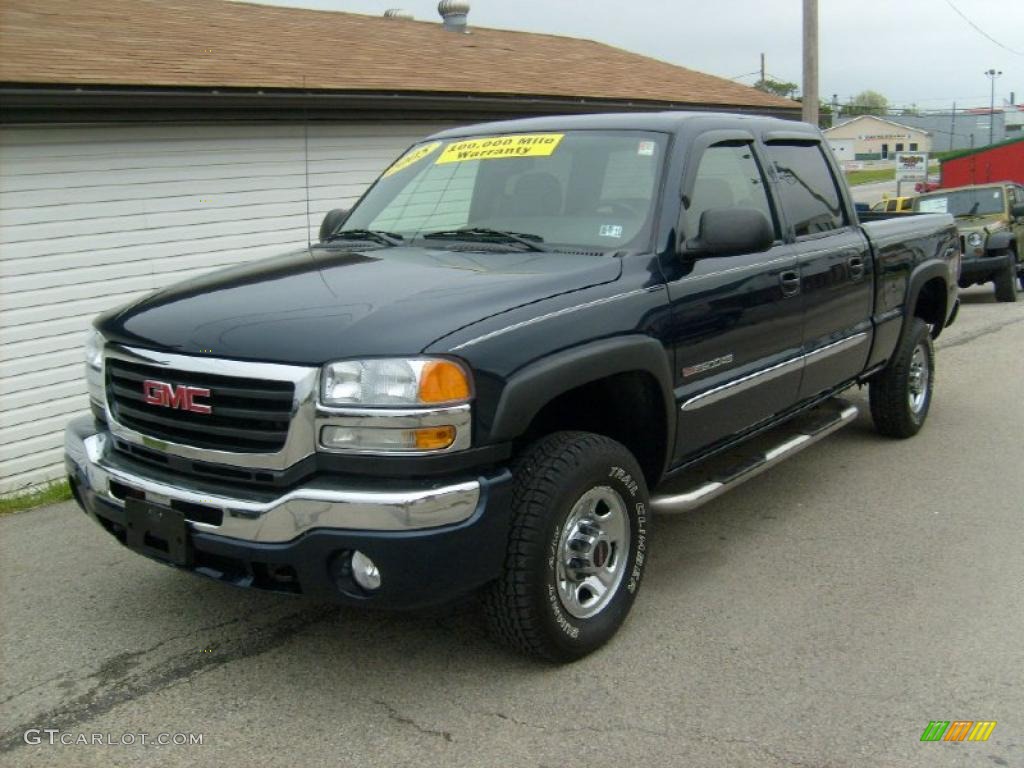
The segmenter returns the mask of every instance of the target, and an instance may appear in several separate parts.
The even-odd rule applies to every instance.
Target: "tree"
[[[797,91],[798,87],[797,83],[778,81],[769,78],[757,81],[753,87],[764,92],[779,96],[785,98],[791,98],[793,93]]]
[[[856,95],[852,100],[847,110],[847,114],[858,115],[872,114],[877,115],[884,114],[888,106],[888,100],[880,93],[870,90],[866,90]]]

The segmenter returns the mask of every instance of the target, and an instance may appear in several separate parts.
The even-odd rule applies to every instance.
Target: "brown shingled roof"
[[[213,0],[4,0],[0,6],[0,82],[21,84],[290,89],[373,92],[467,93],[608,99],[790,109],[798,105],[739,84],[592,41],[568,37],[472,27],[468,35],[443,30],[442,24]]]

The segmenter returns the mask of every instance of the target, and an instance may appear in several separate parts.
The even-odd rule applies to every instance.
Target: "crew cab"
[[[1024,186],[1009,182],[945,189],[915,198],[913,204],[916,211],[934,213],[948,213],[954,216],[959,230],[963,257],[959,286],[964,288],[989,282],[994,283],[996,300],[1003,302],[1016,302],[1020,290],[1024,290]]]
[[[520,651],[559,661],[578,659],[609,640],[625,619],[641,586],[653,541],[652,514],[691,510],[851,422],[858,409],[837,396],[852,386],[868,384],[873,421],[883,435],[907,439],[923,427],[933,399],[935,339],[954,318],[960,253],[956,228],[949,214],[905,216],[861,222],[831,154],[814,126],[768,118],[702,112],[538,118],[473,126],[432,135],[397,159],[349,211],[334,210],[322,222],[320,243],[174,285],[97,318],[87,342],[86,369],[92,412],[68,424],[65,461],[76,501],[112,538],[152,559],[230,584],[391,608],[428,606],[479,592],[493,635]]]

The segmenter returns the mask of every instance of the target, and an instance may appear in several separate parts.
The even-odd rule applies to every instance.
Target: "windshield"
[[[938,213],[949,213],[956,217],[992,214],[1001,214],[1004,210],[1004,200],[1002,187],[963,190],[923,196],[916,198],[915,209],[921,212]]]
[[[496,233],[513,233],[520,239],[555,249],[561,246],[603,251],[645,247],[649,241],[655,197],[667,140],[664,134],[635,131],[569,131],[548,133],[492,135],[427,142],[414,146],[388,169],[355,208],[340,231],[364,230],[399,235],[407,241],[429,235],[434,245],[460,240],[513,242],[513,238],[496,239]]]

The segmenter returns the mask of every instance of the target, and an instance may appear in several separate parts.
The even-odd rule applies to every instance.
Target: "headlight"
[[[966,240],[967,244],[973,247],[980,247],[984,242],[984,237],[981,233],[977,232],[972,232],[967,236]]]
[[[462,403],[470,399],[472,391],[469,373],[459,364],[449,360],[437,359],[371,359],[359,361],[342,361],[328,364],[323,367],[321,379],[321,403],[332,406],[415,406]]]
[[[91,327],[86,338],[85,351],[85,357],[87,366],[97,371],[102,370],[103,352],[105,342],[101,334],[93,327]]]

